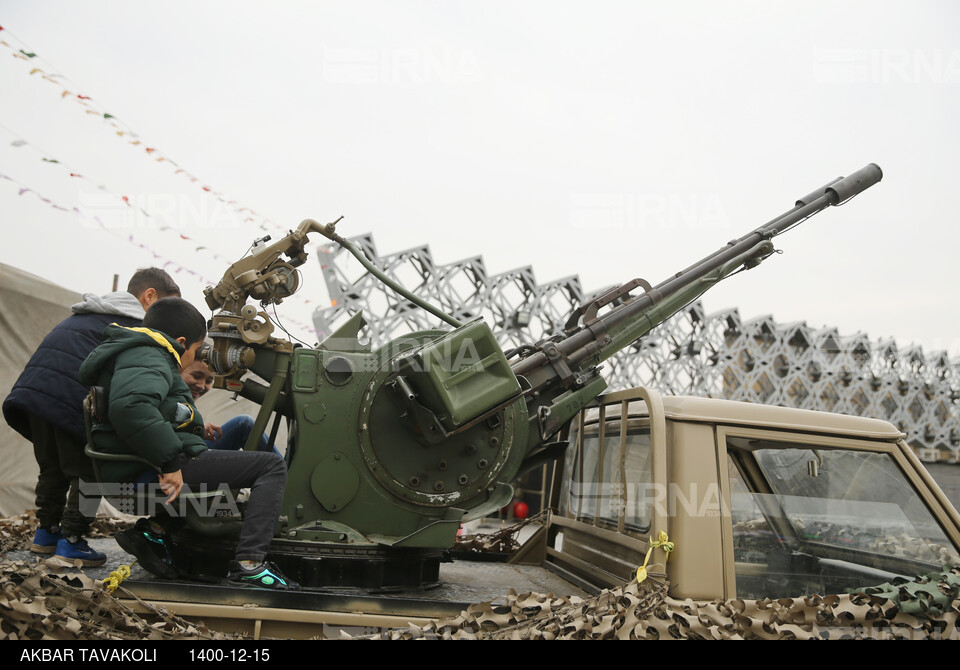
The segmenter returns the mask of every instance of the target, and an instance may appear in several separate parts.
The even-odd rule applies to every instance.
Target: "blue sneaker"
[[[55,557],[71,560],[79,559],[82,563],[83,567],[95,567],[103,565],[106,561],[105,554],[98,552],[90,547],[85,539],[80,538],[75,542],[71,542],[65,538],[57,542]]]
[[[33,543],[29,548],[31,552],[39,554],[52,554],[56,551],[58,543],[64,539],[61,530],[59,526],[54,526],[49,529],[38,528],[35,535]]]

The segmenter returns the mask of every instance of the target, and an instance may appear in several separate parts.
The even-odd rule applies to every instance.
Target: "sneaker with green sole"
[[[142,567],[155,576],[165,579],[176,579],[181,575],[174,566],[170,553],[169,540],[152,529],[147,519],[139,519],[133,528],[118,532],[115,537],[118,545],[127,553],[135,556]]]
[[[239,561],[230,561],[227,581],[247,586],[277,590],[299,590],[298,585],[285,577],[275,564],[264,561],[252,568],[245,568]]]

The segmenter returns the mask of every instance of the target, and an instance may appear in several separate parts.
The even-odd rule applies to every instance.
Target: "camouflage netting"
[[[892,639],[960,639],[956,621],[960,612],[960,569],[947,569],[914,581],[881,585],[864,593],[796,598],[702,602],[669,598],[666,583],[650,579],[603,591],[593,599],[565,598],[533,593],[519,595],[511,590],[502,606],[483,604],[471,606],[457,617],[426,626],[392,630],[372,638],[377,639],[694,639],[838,639],[861,638]]]
[[[390,630],[374,638],[383,639],[831,639],[858,638],[907,639],[960,639],[957,623],[960,609],[960,568],[945,568],[941,571],[915,580],[884,584],[853,594],[776,599],[713,601],[678,600],[667,596],[667,583],[651,578],[641,584],[634,582],[587,599],[509,591],[503,605],[480,604],[472,606],[455,618],[420,627]],[[78,571],[71,562],[53,558],[33,563],[0,559],[0,639],[27,640],[238,639],[191,623],[141,601],[120,585],[118,596],[139,601],[150,614],[139,614],[105,590],[102,584]],[[32,512],[9,519],[0,519],[0,553],[28,547],[37,525]],[[130,521],[105,518],[98,520],[92,536],[110,536]]]
[[[31,544],[39,523],[34,510],[30,510],[17,516],[0,519],[0,555],[4,555],[9,552],[27,549]],[[133,526],[136,518],[125,516],[117,517],[98,516],[91,525],[90,530],[86,535],[87,538],[94,538],[113,537],[116,532]]]
[[[151,614],[145,615],[136,613],[104,589],[102,582],[94,580],[74,569],[71,562],[53,558],[31,564],[21,561],[0,560],[0,640],[92,640],[239,639],[235,636],[213,632],[201,625],[195,625],[141,601]],[[116,593],[126,598],[137,598],[121,586]]]
[[[235,637],[211,631],[200,625],[193,624],[142,601],[121,586],[117,589],[117,597],[106,591],[102,582],[91,578],[77,570],[74,561],[52,558],[32,563],[5,559],[6,552],[26,549],[31,543],[38,524],[33,511],[0,522],[0,640],[102,640],[219,639],[239,639]],[[97,517],[88,537],[108,537],[132,524],[131,520]],[[150,614],[138,614],[117,598],[138,600]]]

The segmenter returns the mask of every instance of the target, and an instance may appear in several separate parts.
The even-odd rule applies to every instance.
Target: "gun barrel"
[[[582,325],[579,330],[556,343],[556,351],[566,359],[566,364],[572,368],[581,368],[599,363],[664,321],[725,277],[742,268],[754,266],[774,252],[771,239],[826,208],[843,203],[881,180],[882,172],[876,164],[870,164],[850,175],[834,180],[797,201],[794,208],[743,236],[635,298],[613,309],[606,314]],[[557,375],[547,356],[540,350],[516,362],[512,367],[514,374],[524,377],[533,389],[541,388]]]

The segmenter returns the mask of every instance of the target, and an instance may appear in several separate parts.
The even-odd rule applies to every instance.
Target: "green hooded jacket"
[[[103,386],[107,391],[109,424],[94,426],[93,437],[97,449],[110,453],[134,454],[146,460],[165,473],[179,471],[183,457],[193,457],[207,448],[203,439],[203,420],[193,403],[192,395],[180,375],[180,356],[184,351],[183,346],[162,332],[143,328],[129,328],[111,324],[104,329],[104,342],[92,352],[80,367],[80,379],[83,384]],[[109,481],[132,481],[147,469],[140,463],[103,463],[101,468],[102,476]]]

